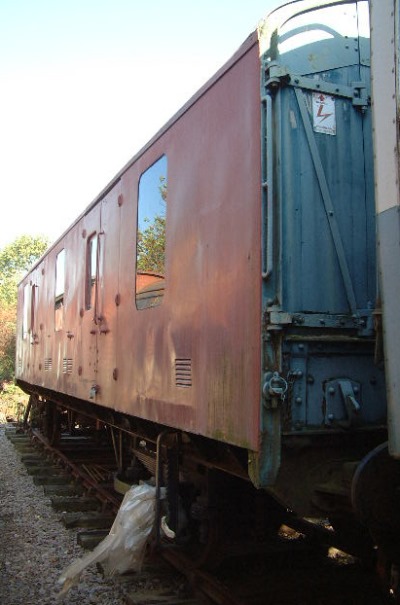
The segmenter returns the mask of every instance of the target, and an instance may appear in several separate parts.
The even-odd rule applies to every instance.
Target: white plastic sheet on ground
[[[125,495],[115,520],[109,533],[103,541],[92,551],[82,558],[78,559],[63,571],[58,581],[61,586],[59,597],[64,596],[72,586],[78,584],[82,573],[90,564],[101,563],[106,575],[120,574],[128,570],[140,571],[144,558],[146,545],[154,525],[156,504],[156,488],[146,484],[131,487]]]

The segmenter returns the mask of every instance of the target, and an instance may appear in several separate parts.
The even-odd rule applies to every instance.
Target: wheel
[[[352,503],[360,521],[369,531],[374,543],[377,547],[377,570],[386,594],[389,594],[391,601],[395,603],[400,603],[400,583],[399,579],[400,561],[400,463],[389,455],[387,443],[383,443],[372,451],[362,460],[355,473],[352,485]]]

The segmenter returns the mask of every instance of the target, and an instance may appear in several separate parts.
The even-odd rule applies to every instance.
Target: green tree
[[[16,315],[15,306],[10,304],[6,305],[1,304],[0,307],[0,382],[13,380],[14,374],[15,352],[16,345],[15,338]]]
[[[49,243],[47,239],[41,236],[33,237],[34,236],[23,235],[14,240],[15,241],[0,250],[0,304],[9,303],[16,303],[17,292],[16,287],[17,283],[30,268],[35,261],[39,259],[48,247]]]
[[[15,343],[17,302],[17,285],[19,281],[36,260],[40,258],[47,248],[49,243],[47,239],[40,236],[36,237],[24,235],[18,238],[0,250],[0,381],[13,379],[14,375]]]
[[[159,183],[157,188],[160,199],[160,204],[162,207],[161,214],[156,214],[152,220],[145,218],[144,222],[148,224],[144,230],[138,230],[137,251],[137,270],[140,272],[149,272],[164,275],[165,271],[165,246],[166,242],[165,238],[166,222],[167,183],[166,177],[159,175]]]
[[[149,223],[146,229],[138,232],[137,252],[138,250],[137,270],[140,272],[153,272],[164,276],[165,266],[165,216],[156,215],[152,222],[145,220]]]

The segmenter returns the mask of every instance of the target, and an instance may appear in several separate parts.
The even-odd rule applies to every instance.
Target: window
[[[64,308],[65,279],[65,251],[63,248],[58,254],[56,258],[55,293],[55,330],[58,331],[63,328]]]
[[[86,253],[86,294],[85,292],[86,309],[91,309],[94,305],[96,283],[97,263],[97,253],[98,249],[96,232],[88,238]]]
[[[139,181],[138,200],[136,265],[136,309],[142,309],[156,306],[161,304],[165,287],[165,240],[166,218],[167,188],[167,156],[163,156],[142,174]]]
[[[30,330],[32,333],[32,339],[35,343],[37,336],[38,335],[34,334],[35,330],[35,322],[36,304],[36,300],[37,294],[36,293],[38,286],[34,285],[32,285],[31,290],[31,304],[30,325]]]
[[[30,323],[31,299],[31,289],[29,284],[25,284],[23,291],[23,320],[22,331],[23,339],[27,338],[31,328]]]

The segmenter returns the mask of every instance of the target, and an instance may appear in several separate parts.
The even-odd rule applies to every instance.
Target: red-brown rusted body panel
[[[73,395],[135,416],[257,450],[259,435],[261,361],[261,242],[260,75],[257,38],[253,34],[237,54],[121,172],[110,186],[60,239],[20,285],[17,366],[17,378],[26,383]],[[168,160],[168,192],[166,230],[166,287],[162,303],[157,307],[137,310],[135,304],[135,278],[137,195],[139,178],[144,171],[165,153]],[[96,301],[97,322],[93,321],[94,309],[85,309],[86,240],[94,232],[99,233],[99,271]],[[62,330],[54,331],[55,258],[63,247],[66,251],[66,284]],[[26,283],[35,285],[34,315],[29,336],[22,338],[23,289]],[[183,361],[192,386],[177,386],[175,371]]]

